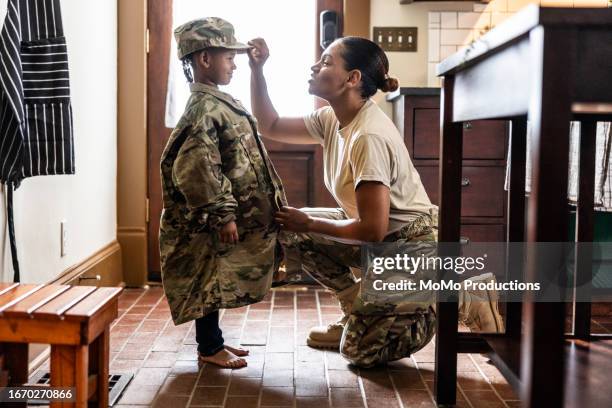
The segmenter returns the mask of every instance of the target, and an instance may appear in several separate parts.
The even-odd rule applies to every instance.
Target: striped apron
[[[15,276],[15,280],[19,281],[19,274],[12,216],[12,194],[24,178],[41,175],[74,174],[74,152],[67,52],[61,19],[59,0],[7,0],[6,15],[0,34],[0,181],[7,186],[7,216]]]

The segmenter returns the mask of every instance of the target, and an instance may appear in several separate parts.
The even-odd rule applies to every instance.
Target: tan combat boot
[[[481,332],[498,333],[504,331],[504,323],[498,309],[498,293],[493,290],[472,290],[459,290],[459,321],[466,325],[474,332]],[[487,273],[482,275],[470,278],[468,280],[487,283],[492,282],[496,282],[495,276],[491,273]]]
[[[330,324],[326,326],[318,326],[312,328],[307,339],[307,345],[317,348],[339,349],[341,339],[344,327],[347,321],[351,311],[353,302],[359,292],[360,286],[359,282],[346,289],[336,294],[342,310],[343,316],[339,321]]]

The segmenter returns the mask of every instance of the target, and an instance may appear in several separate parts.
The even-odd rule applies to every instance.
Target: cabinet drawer
[[[507,121],[477,121],[475,122],[465,122],[463,126],[463,159],[505,159],[507,127]],[[439,155],[440,129],[440,109],[428,109],[416,108],[414,112],[414,134],[409,136],[413,138],[413,149],[412,156],[416,159],[437,159]]]
[[[504,190],[505,168],[496,166],[494,167],[464,166],[462,170],[462,208],[461,213],[462,217],[503,217],[505,212],[504,207]],[[437,165],[435,166],[417,166],[421,179],[430,199],[434,204],[439,205],[438,189],[439,179],[439,169]]]
[[[460,232],[462,239],[471,242],[505,242],[505,235],[504,233],[505,229],[503,224],[462,224]]]

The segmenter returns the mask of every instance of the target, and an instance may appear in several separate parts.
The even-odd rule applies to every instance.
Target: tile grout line
[[[508,408],[508,406],[506,402],[501,396],[492,384],[488,376],[484,373],[480,367],[476,362],[471,353],[468,353],[468,356],[476,367],[478,371],[485,380],[487,382],[494,393],[506,408]]]
[[[433,394],[433,390],[430,390],[428,385],[424,377],[421,372],[421,368],[420,370],[419,364],[414,357],[414,355],[410,356],[410,358],[413,362],[415,366],[423,384],[425,385],[425,389],[428,393],[434,405],[437,405],[436,402],[435,398]]]
[[[358,374],[357,379],[361,396],[362,397],[362,401],[365,408],[368,408],[367,398],[366,395],[365,388],[363,385],[363,380],[361,376],[361,369],[357,369]]]
[[[323,354],[324,374],[327,387],[327,398],[329,406],[331,406],[331,397],[329,373],[328,371],[329,367],[327,356],[328,351],[324,349]],[[315,291],[316,296],[317,312],[320,324],[323,325],[323,318],[322,314],[319,294],[320,290]]]
[[[385,370],[389,379],[390,379],[395,396],[399,403],[400,408],[405,408],[403,402],[399,393],[399,391],[395,385],[395,384],[394,380],[389,371],[387,366],[387,368]]]
[[[457,381],[457,387],[459,390],[459,391],[467,403],[470,408],[474,408],[474,407],[471,400],[467,397],[467,395],[464,390],[462,386]]]
[[[149,350],[145,355],[143,360],[143,364],[152,353],[155,342],[169,325],[171,319],[167,319],[166,322],[160,332],[158,333]],[[145,317],[142,321],[134,332],[135,334],[142,325],[146,319],[159,304],[164,300],[165,296],[162,291],[162,294],[159,299],[151,309],[145,316]],[[157,390],[154,397],[153,396],[152,405],[154,405],[158,398],[165,382],[169,375],[169,371]],[[140,367],[133,376],[135,377],[141,369],[146,367]],[[180,344],[183,344],[185,337],[188,333],[188,331],[183,338]],[[126,343],[126,346],[129,341],[129,337]]]
[[[129,342],[130,338],[131,338],[137,333],[139,329],[144,323],[146,319],[163,299],[163,294],[149,311],[144,317],[141,322],[137,325],[132,334],[129,336],[124,344],[117,353],[111,362],[117,361],[117,356],[123,351]],[[169,321],[167,320],[164,326],[156,338],[157,339],[161,333],[168,325]],[[151,351],[150,349],[143,360],[144,364],[144,362]],[[130,310],[137,303],[135,302],[128,310]],[[146,289],[143,293],[143,297],[146,292]],[[139,368],[137,372],[141,369]],[[140,296],[139,299],[140,301]],[[127,310],[126,313],[127,315]]]

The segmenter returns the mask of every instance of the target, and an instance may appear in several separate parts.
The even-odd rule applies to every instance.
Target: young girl
[[[260,301],[270,289],[273,273],[277,271],[281,255],[277,239],[278,226],[274,221],[274,213],[286,204],[283,188],[258,134],[255,120],[239,101],[218,89],[218,85],[228,85],[236,68],[234,56],[245,51],[250,47],[236,41],[232,24],[219,18],[205,18],[189,22],[175,29],[179,55],[192,92],[184,113],[169,139],[161,158],[161,174],[164,206],[160,226],[161,267],[164,290],[176,325],[195,320],[199,360],[230,368],[245,367],[247,351],[225,345],[219,325],[218,309],[236,308]]]

